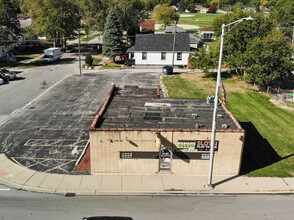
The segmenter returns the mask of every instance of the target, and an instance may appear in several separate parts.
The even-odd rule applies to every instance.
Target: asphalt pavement
[[[18,112],[10,117],[0,128],[0,152],[4,154],[17,163],[34,170],[39,171],[55,173],[73,173],[75,164],[86,146],[89,138],[88,130],[94,117],[102,105],[106,96],[110,90],[112,82],[122,86],[129,84],[134,84],[147,87],[155,87],[159,84],[158,73],[142,72],[138,73],[133,70],[114,70],[110,71],[104,71],[89,73],[85,73],[81,76],[76,74],[66,77],[61,81],[48,89]]]

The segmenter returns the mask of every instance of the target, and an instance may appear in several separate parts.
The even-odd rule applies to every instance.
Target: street
[[[74,58],[64,58],[56,64],[41,66],[36,68],[20,69],[11,69],[12,71],[16,71],[18,75],[17,79],[12,81],[8,84],[2,85],[0,87],[0,101],[1,105],[0,112],[0,123],[7,119],[11,113],[20,108],[21,108],[38,96],[40,94],[66,76],[69,75],[78,73],[78,67],[76,62],[72,62],[76,59]]]
[[[33,220],[36,219],[48,220],[54,219],[67,220],[82,219],[83,217],[98,216],[119,216],[130,217],[134,220],[166,219],[170,220],[219,219],[232,219],[237,220],[246,219],[252,219],[256,220],[263,219],[292,219],[294,212],[293,207],[294,201],[293,195],[251,195],[209,196],[93,196],[89,196],[67,197],[55,195],[39,194],[22,191],[18,191],[13,189],[10,190],[5,187],[0,185],[0,216],[2,220],[27,219]]]

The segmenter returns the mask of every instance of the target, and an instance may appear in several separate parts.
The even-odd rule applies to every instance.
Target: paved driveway
[[[35,170],[54,173],[68,173],[72,172],[76,162],[81,154],[86,145],[89,138],[88,130],[95,115],[103,103],[107,94],[110,90],[112,82],[119,86],[130,85],[137,85],[145,87],[154,87],[159,84],[158,77],[158,73],[150,73],[153,71],[139,70],[113,70],[111,71],[100,71],[97,73],[87,73],[82,76],[74,75],[65,78],[59,83],[45,91],[43,95],[13,116],[5,123],[0,128],[0,153],[4,153],[14,161]]]

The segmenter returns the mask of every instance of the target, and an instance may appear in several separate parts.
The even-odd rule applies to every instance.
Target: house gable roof
[[[199,31],[204,32],[213,32],[214,31],[214,27],[210,26],[208,27],[198,28]]]
[[[174,35],[172,34],[141,34],[143,35],[138,34],[137,36],[136,34],[136,38],[135,49],[133,46],[132,51],[159,51],[164,52],[173,51],[173,43]],[[185,51],[189,52],[190,50],[190,41],[189,34],[181,33],[183,34],[176,34],[175,47],[175,51],[179,51],[183,52]]]
[[[176,30],[176,33],[184,33],[187,31],[183,28],[178,26],[176,26],[176,29],[175,26],[168,26],[166,27],[164,32],[167,33],[173,33],[174,31],[175,30]]]

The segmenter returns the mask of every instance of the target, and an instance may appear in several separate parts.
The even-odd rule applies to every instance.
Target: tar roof
[[[135,47],[131,50],[134,51],[161,51],[159,52],[168,51],[173,51],[173,41],[174,35],[172,34],[139,34],[137,35],[136,36],[136,40]],[[183,34],[176,34],[175,45],[175,51],[182,51],[182,52],[186,51],[190,52],[190,43],[189,34],[185,33],[181,33]]]
[[[139,88],[135,86],[128,86],[121,89],[114,87],[100,112],[95,118],[91,127],[92,130],[139,130],[154,129],[177,130],[181,129],[200,130],[211,130],[213,110],[213,103],[207,104],[206,99],[178,99],[162,98],[158,97],[158,90],[154,88]],[[240,125],[236,122],[232,115],[223,107],[219,106],[217,114],[217,129],[225,131],[237,130],[241,129]]]

